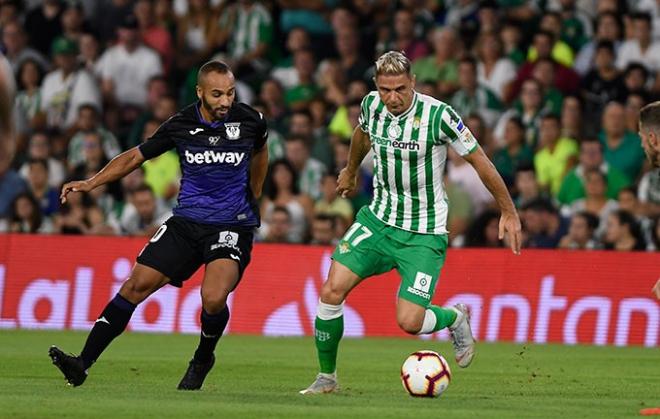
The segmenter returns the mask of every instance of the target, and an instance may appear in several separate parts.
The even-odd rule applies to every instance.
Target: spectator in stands
[[[291,135],[286,138],[285,147],[285,153],[287,160],[291,163],[298,174],[299,178],[299,188],[301,192],[309,196],[313,199],[319,199],[321,195],[320,186],[322,176],[328,171],[325,165],[311,156],[311,151],[308,139],[299,135]]]
[[[52,225],[49,219],[44,216],[41,211],[38,202],[30,193],[24,192],[15,197],[11,205],[11,211],[9,219],[9,232],[18,233],[48,233],[52,232]]]
[[[27,33],[30,34],[30,43],[40,52],[45,55],[48,54],[54,39],[62,35],[61,18],[63,10],[63,3],[59,0],[42,0],[40,7],[36,7],[27,13],[24,23],[24,27]]]
[[[517,208],[521,208],[528,203],[540,198],[546,198],[547,194],[541,190],[537,180],[533,164],[528,165],[522,165],[515,171],[515,191],[517,192],[516,197],[514,202]]]
[[[563,94],[559,91],[557,81],[555,74],[555,67],[553,61],[547,58],[539,58],[535,63],[532,73],[533,78],[541,83],[543,95],[544,111],[559,115],[561,112],[563,98]]]
[[[427,82],[435,83],[437,87],[437,92],[440,99],[449,98],[458,87],[458,62],[456,59],[456,50],[458,42],[458,38],[454,30],[448,27],[442,28],[437,26],[429,35],[430,42],[433,51],[430,55],[419,58],[413,62],[412,71],[416,76],[416,80],[420,83]]]
[[[468,192],[471,199],[475,214],[478,215],[488,207],[494,203],[494,198],[481,181],[475,169],[466,161],[450,148],[447,152],[447,165],[448,179],[452,182]]]
[[[18,69],[17,78],[18,92],[15,97],[13,110],[15,122],[15,128],[17,135],[17,148],[19,152],[24,149],[25,139],[35,128],[34,120],[39,110],[41,102],[41,93],[40,89],[44,74],[40,66],[32,59],[26,59]]]
[[[586,117],[588,121],[594,121],[596,124],[600,121],[602,113],[606,105],[612,101],[622,101],[626,93],[626,89],[623,78],[615,65],[615,55],[614,44],[610,41],[600,41],[597,45],[595,51],[595,65],[593,69],[587,73],[581,83],[581,94],[585,104]],[[589,125],[595,125],[593,122]]]
[[[96,81],[92,75],[83,69],[78,69],[76,59],[78,52],[77,44],[73,41],[65,38],[58,38],[53,41],[52,48],[52,53],[56,69],[46,75],[42,85],[41,94],[41,105],[40,112],[44,114],[46,125],[50,128],[55,128],[63,130],[72,128],[75,124],[79,106],[83,104],[93,104],[97,109],[101,110],[101,95]]]
[[[342,217],[348,226],[353,222],[354,212],[349,200],[345,198],[338,196],[336,192],[337,184],[337,177],[333,174],[326,174],[322,177],[321,186],[321,190],[322,196],[316,202],[314,206],[314,214],[323,214]]]
[[[273,129],[281,133],[286,132],[285,120],[288,115],[288,110],[284,100],[284,89],[282,85],[278,80],[271,78],[272,79],[267,79],[262,83],[260,92],[259,93],[259,99],[263,104],[265,112],[263,113],[268,121],[269,129]]]
[[[641,109],[648,101],[645,94],[644,96],[641,92],[631,92],[627,97],[625,101],[625,106],[626,130],[633,132],[638,132],[639,117]]]
[[[58,189],[62,184],[66,176],[66,169],[63,163],[57,159],[53,158],[51,154],[51,148],[48,135],[45,131],[36,131],[30,136],[26,160],[46,160],[48,165],[48,184],[52,187]],[[20,175],[27,180],[29,169],[29,165],[26,161],[20,168]]]
[[[102,89],[105,100],[110,103],[116,104],[123,108],[130,106],[142,109],[147,105],[147,88],[148,82],[152,77],[164,73],[160,58],[156,52],[142,44],[138,30],[138,23],[135,15],[127,15],[122,21],[117,31],[118,35],[118,41],[116,45],[107,49],[97,63],[97,73],[102,81]],[[131,120],[124,116],[123,120]]]
[[[653,41],[651,36],[652,32],[652,24],[650,16],[645,13],[636,13],[631,16],[632,20],[632,32],[633,38],[624,41],[619,50],[616,63],[618,68],[622,70],[626,68],[630,63],[637,62],[641,63],[650,71],[655,72],[660,70],[660,42]]]
[[[157,198],[169,202],[175,199],[179,191],[181,174],[178,153],[174,150],[170,150],[162,154],[143,163],[145,175],[145,183],[150,186]],[[144,125],[143,141],[148,141],[161,123],[156,120],[151,120]]]
[[[478,82],[477,71],[477,62],[472,58],[464,58],[459,61],[458,74],[459,89],[452,97],[451,104],[460,115],[469,115],[473,113],[479,114],[483,119],[488,127],[492,127],[498,119],[503,108],[502,104],[496,94],[486,86],[482,85]]]
[[[77,165],[71,166],[74,179],[85,179],[85,174],[89,172],[99,171],[109,160],[109,156],[106,155],[103,146],[102,135],[95,131],[90,131],[82,134],[81,141],[82,156],[83,158]]]
[[[50,216],[59,210],[59,191],[48,184],[49,177],[47,160],[43,159],[36,159],[28,162],[28,175],[27,179],[29,192],[38,202],[41,213],[46,216]]]
[[[619,191],[617,199],[618,204],[618,208],[628,212],[634,215],[643,229],[649,227],[650,219],[646,217],[644,205],[639,201],[636,188],[633,186],[623,188]]]
[[[321,162],[326,168],[332,166],[332,145],[329,137],[324,130],[314,130],[311,113],[306,109],[293,112],[290,117],[289,122],[289,128],[288,132],[290,136],[295,136],[304,138],[307,144],[311,144],[310,153],[311,158]]]
[[[577,164],[578,149],[578,143],[573,139],[561,137],[561,127],[559,118],[555,115],[549,114],[545,114],[541,120],[539,150],[535,153],[534,160],[535,169],[540,186],[549,191],[553,197],[558,195],[564,176]]]
[[[660,251],[660,215],[652,221],[651,226],[651,238],[648,245],[647,250],[652,251]]]
[[[285,88],[290,88],[298,84],[298,76],[293,64],[293,58],[296,52],[304,49],[308,49],[312,46],[309,34],[306,30],[301,27],[291,29],[286,38],[285,49],[286,56],[278,62],[276,67],[271,72],[271,77],[281,84]]]
[[[596,19],[596,31],[595,38],[586,43],[580,50],[575,62],[574,69],[582,76],[586,75],[593,67],[595,54],[597,45],[604,41],[611,42],[614,48],[615,58],[621,43],[621,23],[618,16],[614,13],[610,12],[599,13]]]
[[[164,74],[169,74],[171,68],[173,63],[175,51],[174,48],[174,42],[168,28],[158,24],[155,19],[154,4],[153,0],[139,0],[135,2],[133,12],[137,20],[142,41],[146,46],[151,48],[159,54],[163,67]]]
[[[292,217],[288,208],[283,206],[275,206],[269,214],[267,215],[266,220],[267,231],[263,237],[263,241],[267,243],[290,243],[295,242],[291,240],[292,230],[294,224]]]
[[[102,208],[96,205],[94,205],[86,209],[85,218],[88,226],[85,232],[86,235],[100,235],[104,236],[111,235],[115,235],[115,232],[112,226],[109,225],[107,218]]]
[[[263,76],[271,66],[269,54],[269,48],[273,39],[273,22],[269,11],[262,3],[252,0],[242,0],[228,5],[220,19],[219,26],[220,32],[218,36],[218,44],[227,43],[228,63],[235,72],[236,76],[251,84],[258,78]]]
[[[623,76],[624,84],[626,89],[625,94],[626,96],[632,93],[642,93],[646,91],[649,79],[649,70],[640,63],[634,62],[628,65],[625,70]]]
[[[594,233],[599,225],[599,218],[585,211],[574,213],[571,219],[568,233],[559,241],[559,248],[575,250],[591,250],[599,248],[599,242],[594,237]]]
[[[619,191],[623,188],[630,184],[630,180],[618,169],[605,162],[603,156],[603,145],[596,139],[592,139],[588,138],[583,140],[580,146],[578,165],[568,173],[562,182],[557,198],[560,203],[565,204],[571,204],[575,201],[584,197],[585,193],[584,183],[586,172],[593,170],[600,170],[606,178],[607,189],[606,196],[611,199],[616,199]]]
[[[386,51],[391,50],[402,51],[412,62],[427,55],[429,51],[424,41],[417,38],[415,34],[414,15],[409,9],[397,9],[394,14],[393,28],[394,32],[392,38],[379,48],[378,55]]]
[[[151,120],[157,120],[159,124],[164,122],[176,113],[178,105],[175,97],[170,95],[167,81],[163,76],[159,75],[151,78],[148,83],[147,92],[147,106],[132,125],[126,141],[127,148],[136,146],[142,142],[142,136],[145,124]]]
[[[532,150],[527,144],[524,136],[525,132],[523,123],[519,118],[515,117],[507,121],[504,134],[504,138],[505,146],[497,150],[494,154],[492,160],[495,166],[507,185],[512,185],[514,182],[514,177],[516,172],[519,167],[527,166],[533,164],[534,154]]]
[[[520,100],[518,104],[504,113],[500,118],[494,129],[494,137],[496,145],[504,146],[503,136],[506,123],[510,118],[517,117],[521,120],[525,128],[525,141],[532,149],[536,148],[538,140],[538,133],[543,107],[543,93],[541,83],[534,79],[528,79],[523,83],[521,93]]]
[[[316,245],[331,246],[337,245],[338,241],[335,237],[336,221],[336,217],[329,214],[321,213],[315,215],[312,221],[310,244]]]
[[[568,221],[562,217],[554,206],[549,200],[543,199],[537,199],[525,204],[522,208],[523,236],[525,237],[526,247],[552,249],[557,247],[560,240],[568,231]]]
[[[515,65],[509,58],[503,57],[503,47],[496,32],[487,32],[481,34],[477,41],[476,48],[479,59],[477,68],[478,74],[478,79],[481,84],[489,88],[502,100],[507,97],[515,78],[516,69]]]
[[[172,216],[171,210],[160,200],[157,199],[149,185],[143,184],[132,190],[130,197],[130,201],[124,209],[118,223],[115,227],[121,234],[126,234],[140,236],[152,236],[156,231],[166,220]]]
[[[78,0],[70,0],[65,3],[61,18],[62,32],[62,36],[75,41],[78,43],[83,33],[90,31],[90,27],[85,18],[82,3]]]
[[[660,167],[646,172],[639,181],[638,196],[644,214],[648,216],[653,217],[660,215]]]
[[[311,216],[313,208],[313,200],[306,194],[300,192],[298,179],[298,175],[293,165],[287,160],[282,159],[272,163],[269,170],[269,175],[266,181],[264,195],[261,204],[261,214],[264,219],[268,220],[273,212],[275,207],[283,207],[287,209],[291,222],[289,234],[289,241],[295,243],[301,243],[304,241]],[[268,222],[266,222],[263,227],[261,233],[262,238],[266,236],[269,229]]]
[[[314,97],[320,94],[320,90],[314,79],[314,75],[316,70],[316,63],[313,52],[310,49],[297,51],[294,55],[294,67],[297,73],[298,84],[286,90],[284,96],[286,105],[293,110],[304,109]]]
[[[78,60],[82,68],[91,73],[96,73],[97,64],[101,54],[101,47],[97,35],[91,32],[81,34],[78,42],[80,53],[78,57]]]
[[[633,215],[623,210],[619,210],[614,212],[608,217],[605,238],[604,236],[605,249],[609,250],[626,251],[640,251],[646,249],[646,244],[638,223]]]
[[[101,145],[104,155],[110,160],[121,152],[122,150],[115,136],[101,125],[99,110],[94,105],[88,104],[82,104],[78,110],[78,116],[75,127],[77,131],[70,140],[68,150],[68,165],[72,168],[84,163],[86,156],[84,148],[85,138],[89,133],[97,133],[101,139]]]
[[[603,145],[605,161],[610,165],[620,170],[633,182],[637,180],[644,162],[645,158],[644,152],[641,146],[640,140],[637,134],[626,130],[625,125],[625,109],[620,103],[614,102],[610,102],[606,107],[603,113],[602,124],[602,129],[598,137]]]
[[[0,219],[7,217],[10,212],[11,204],[17,196],[27,190],[27,185],[23,178],[14,170],[10,167],[10,158],[6,158],[6,156],[0,156]]]
[[[570,46],[562,40],[560,38],[562,27],[562,18],[560,13],[551,11],[546,11],[541,18],[540,26],[540,30],[552,36],[551,52],[550,57],[552,60],[568,68],[573,67],[574,57],[574,52]],[[528,59],[533,62],[538,58],[536,49],[533,44],[528,51]]]
[[[601,237],[604,232],[608,217],[612,212],[617,210],[619,206],[617,201],[607,197],[606,193],[607,189],[607,180],[605,175],[598,168],[587,170],[584,174],[585,197],[577,200],[571,204],[569,214],[573,214],[581,211],[585,211],[599,218],[600,227],[596,232],[596,237]]]
[[[345,80],[349,81],[366,79],[366,73],[370,66],[370,63],[361,52],[362,51],[360,39],[360,35],[357,28],[348,26],[340,30],[335,33],[335,46],[339,55],[338,59],[339,64],[344,76]]]
[[[564,97],[562,104],[561,117],[561,136],[571,138],[578,140],[584,138],[585,127],[584,120],[583,104],[578,96],[573,95],[569,95]]]
[[[23,27],[18,20],[9,22],[5,26],[0,26],[2,29],[2,46],[4,49],[5,56],[9,62],[14,73],[18,73],[20,66],[28,59],[37,64],[42,72],[47,71],[50,66],[48,60],[40,53],[36,50],[28,46],[28,39]]]
[[[523,64],[526,60],[526,55],[521,48],[522,39],[523,37],[521,29],[517,22],[510,20],[506,20],[501,26],[501,30],[499,34],[502,43],[504,56],[512,61],[517,67]],[[511,93],[507,91],[506,93],[510,96],[505,95],[503,98],[513,97]]]
[[[465,247],[496,248],[503,247],[503,243],[499,238],[499,221],[500,213],[494,210],[487,210],[477,217],[470,226],[466,234],[465,243]]]

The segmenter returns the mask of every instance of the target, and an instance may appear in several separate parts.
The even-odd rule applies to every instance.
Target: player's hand
[[[339,196],[345,198],[354,192],[356,188],[357,182],[357,176],[346,168],[345,168],[340,171],[338,178],[336,191]]]
[[[660,299],[660,278],[656,283],[653,289],[654,294],[655,292],[656,298]]]
[[[65,203],[68,193],[73,192],[88,192],[93,189],[92,185],[86,180],[81,181],[75,181],[69,182],[63,185],[60,197],[61,203]]]
[[[517,213],[514,211],[511,213],[503,213],[499,222],[499,239],[503,240],[506,232],[507,238],[513,253],[519,256],[522,242],[521,223]]]

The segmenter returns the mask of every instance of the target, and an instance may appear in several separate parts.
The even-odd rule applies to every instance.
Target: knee
[[[422,328],[423,322],[423,317],[420,317],[415,314],[407,313],[401,313],[397,315],[397,321],[400,328],[408,334],[417,335]]]
[[[138,304],[145,300],[151,293],[153,288],[153,284],[146,280],[139,277],[131,276],[122,286],[119,292],[120,295],[129,301],[135,304]]]
[[[209,314],[216,314],[225,308],[227,299],[229,292],[225,290],[216,290],[210,291],[202,290],[202,306],[205,312]]]
[[[324,283],[324,284],[321,290],[321,301],[327,304],[338,305],[342,303],[346,297],[348,291],[329,280]]]

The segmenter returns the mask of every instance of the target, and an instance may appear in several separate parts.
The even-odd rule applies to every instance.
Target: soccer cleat
[[[312,394],[319,394],[335,392],[338,388],[337,378],[335,374],[331,374],[319,373],[316,378],[316,380],[306,389],[298,392],[303,395]]]
[[[205,363],[196,362],[194,359],[190,361],[189,366],[184,376],[181,380],[177,388],[179,390],[199,390],[201,387],[207,375],[214,365],[215,361],[215,357],[213,354],[211,360]]]
[[[472,361],[475,354],[475,340],[473,337],[470,325],[470,317],[468,309],[465,304],[457,304],[453,307],[457,314],[457,318],[449,330],[452,342],[455,352],[455,360],[460,367],[465,368],[469,366]]]
[[[55,346],[51,346],[49,350],[49,355],[52,360],[52,363],[58,367],[63,374],[69,385],[76,386],[82,385],[87,377],[87,373],[83,365],[83,361],[80,357],[66,354]]]

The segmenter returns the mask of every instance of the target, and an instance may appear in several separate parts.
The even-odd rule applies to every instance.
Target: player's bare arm
[[[267,173],[268,165],[268,151],[266,145],[260,149],[254,152],[252,158],[250,168],[250,183],[251,189],[255,197],[258,198],[262,195],[263,184]]]
[[[352,193],[355,189],[357,184],[357,174],[362,161],[369,151],[371,146],[371,142],[368,134],[359,127],[356,127],[352,135],[347,166],[341,170],[338,179],[337,193],[342,197],[346,197]]]
[[[75,181],[69,182],[63,185],[60,197],[62,203],[65,203],[68,193],[73,192],[88,192],[99,186],[119,179],[131,172],[141,165],[145,160],[137,146],[120,154],[113,159],[95,175],[88,179],[80,181]]]
[[[492,163],[480,147],[469,155],[463,157],[475,168],[483,183],[495,198],[502,213],[499,224],[499,238],[503,239],[505,234],[507,234],[511,249],[514,254],[520,254],[521,242],[521,223],[518,215],[504,182]]]

